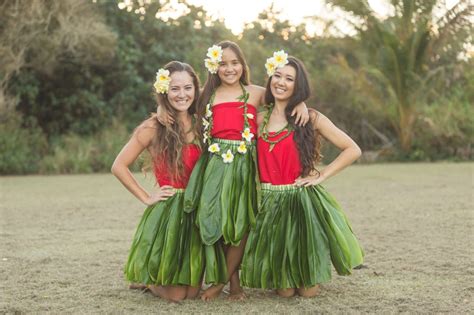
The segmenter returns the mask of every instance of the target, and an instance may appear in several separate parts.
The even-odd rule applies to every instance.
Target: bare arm
[[[138,157],[151,143],[156,129],[142,125],[137,130],[128,142],[122,149],[116,158],[112,166],[111,171],[128,190],[139,200],[146,205],[150,205],[165,199],[173,194],[173,190],[166,187],[161,187],[160,193],[149,194],[137,181],[129,169],[129,167]]]
[[[320,113],[318,113],[316,118],[312,120],[313,125],[320,134],[330,142],[342,151],[320,174],[299,179],[296,181],[297,185],[302,185],[306,186],[318,184],[336,174],[359,158],[361,154],[361,150],[357,144],[345,133],[331,122],[328,118]],[[312,117],[315,114],[311,113]]]

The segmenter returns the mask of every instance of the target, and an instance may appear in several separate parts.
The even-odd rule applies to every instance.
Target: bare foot
[[[237,290],[232,290],[229,292],[229,296],[227,298],[228,300],[235,301],[242,301],[246,299],[247,297],[243,289],[239,287],[239,289]]]
[[[201,300],[205,301],[209,301],[214,299],[218,297],[222,291],[224,287],[224,284],[216,284],[218,285],[213,285],[204,291],[204,292],[201,296]]]
[[[142,284],[131,283],[129,286],[129,289],[134,290],[146,290],[149,288],[146,285]]]

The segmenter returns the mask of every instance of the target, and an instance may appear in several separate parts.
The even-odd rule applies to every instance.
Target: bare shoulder
[[[265,88],[261,86],[251,84],[246,87],[250,94],[253,94],[261,96],[264,95],[265,91]]]
[[[325,115],[318,111],[312,108],[308,108],[310,119],[315,129],[318,130],[329,124],[333,124],[332,123]]]
[[[134,136],[143,146],[147,147],[151,142],[156,135],[158,128],[158,122],[157,120],[154,116],[142,122],[135,130],[133,134],[133,138]]]

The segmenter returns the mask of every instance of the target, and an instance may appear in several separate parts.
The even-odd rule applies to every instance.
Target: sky
[[[289,20],[292,23],[299,24],[307,18],[313,16],[329,19],[334,19],[337,21],[336,26],[343,33],[350,35],[354,32],[347,22],[344,21],[347,16],[339,10],[332,10],[328,8],[323,0],[238,0],[234,1],[216,0],[187,0],[188,3],[204,7],[208,14],[216,18],[223,18],[226,25],[236,35],[242,32],[245,23],[251,22],[255,20],[260,12],[267,8],[273,3],[275,9],[281,10],[281,18]],[[370,6],[381,18],[390,15],[392,10],[387,0],[368,0]],[[312,35],[321,35],[322,27],[317,23],[312,23],[307,19],[306,22],[310,22],[308,28],[308,32]],[[460,0],[444,0],[448,9],[453,6]]]

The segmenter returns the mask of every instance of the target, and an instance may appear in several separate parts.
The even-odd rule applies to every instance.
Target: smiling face
[[[168,94],[167,98],[171,105],[176,111],[180,112],[187,111],[193,102],[195,95],[195,87],[193,83],[193,79],[189,73],[185,71],[174,71],[170,76],[171,79],[169,87]]]
[[[222,60],[219,64],[218,73],[217,73],[222,83],[229,85],[233,85],[239,82],[243,72],[243,66],[238,57],[236,53],[230,48],[223,49]]]
[[[284,67],[276,69],[274,74],[271,79],[270,88],[275,100],[282,101],[288,101],[293,94],[295,86],[296,73],[296,69],[289,65],[285,65]]]

